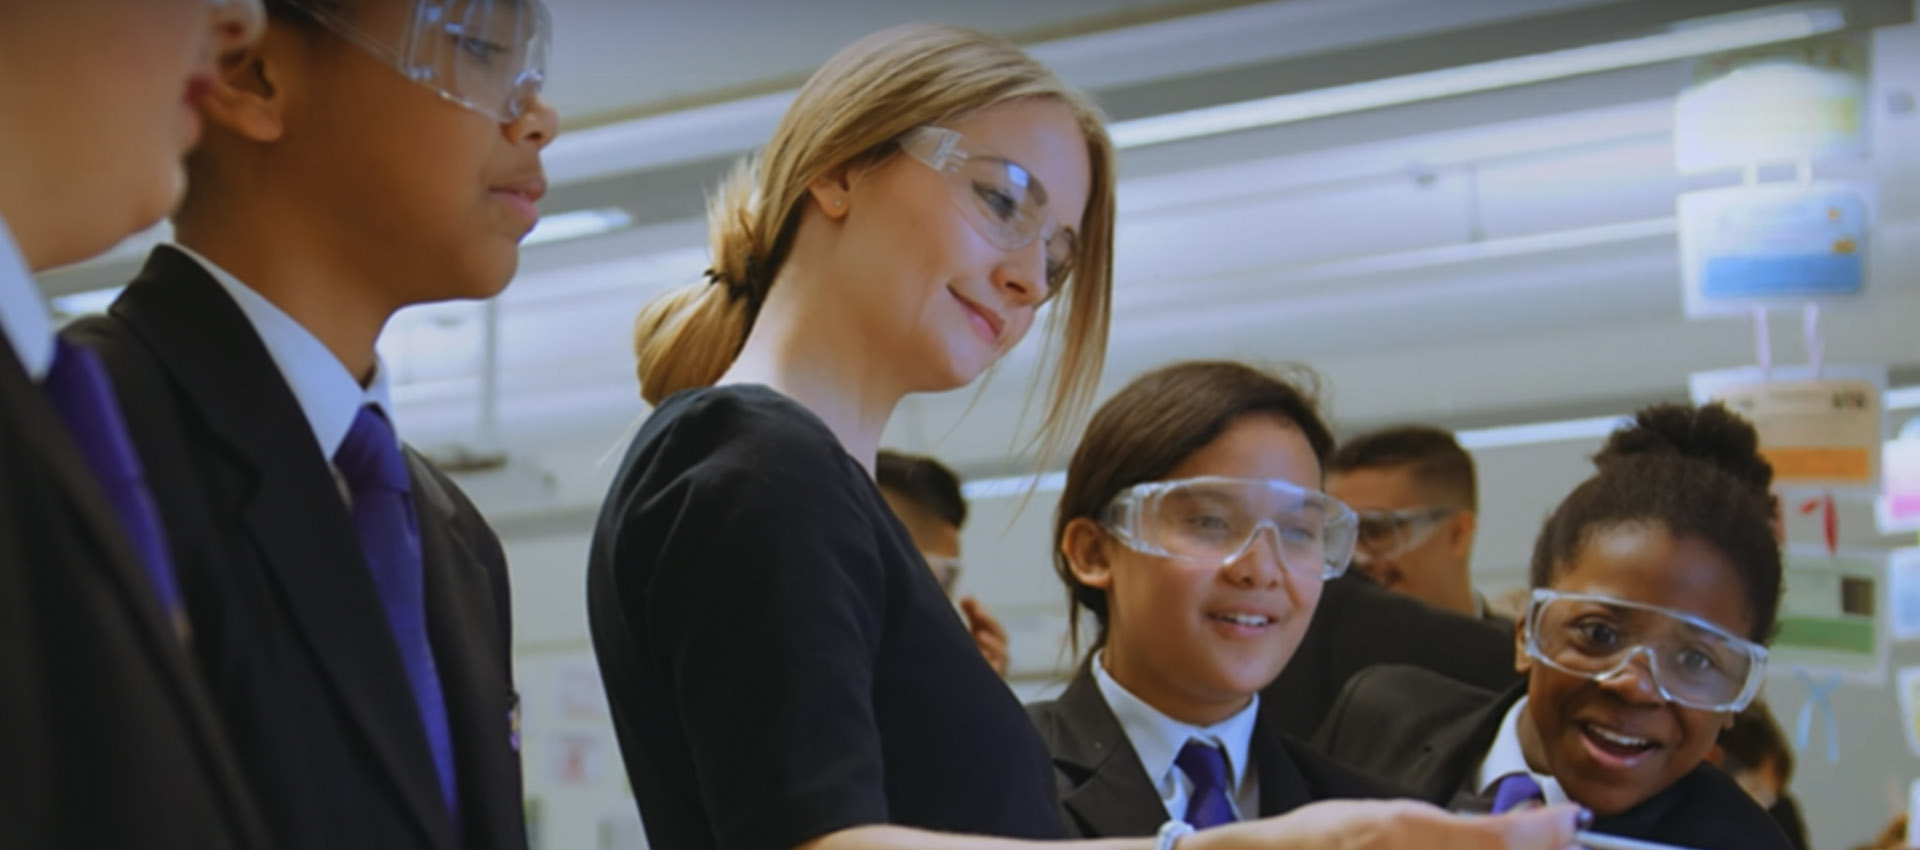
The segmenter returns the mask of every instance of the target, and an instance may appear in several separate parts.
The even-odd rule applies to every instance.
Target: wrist
[[[1181,820],[1169,820],[1163,824],[1156,835],[1155,850],[1176,850],[1176,846],[1186,846],[1190,848],[1190,843],[1183,844],[1181,840],[1196,833],[1194,827]]]

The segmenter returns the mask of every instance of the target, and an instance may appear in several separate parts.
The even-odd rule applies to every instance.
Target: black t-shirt
[[[963,834],[1059,838],[1049,755],[1016,699],[979,655],[963,625],[866,473],[816,416],[766,387],[732,386],[683,392],[664,401],[634,439],[599,519],[590,555],[588,586],[592,633],[628,772],[652,846],[677,850],[785,850],[842,829],[885,823]]]

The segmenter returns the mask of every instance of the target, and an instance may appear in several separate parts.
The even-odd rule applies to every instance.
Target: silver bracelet
[[[1168,820],[1158,830],[1155,846],[1156,850],[1174,850],[1176,843],[1179,839],[1192,834],[1196,831],[1193,826],[1183,820]]]

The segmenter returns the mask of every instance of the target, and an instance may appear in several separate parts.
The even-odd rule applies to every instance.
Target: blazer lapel
[[[250,470],[255,488],[239,512],[253,544],[277,582],[309,649],[407,802],[423,832],[440,848],[454,848],[455,842],[405,673],[328,459],[322,457],[297,401],[247,319],[217,283],[192,259],[163,246],[110,310],[127,323],[178,381],[207,424]]]
[[[1251,740],[1250,759],[1255,767],[1259,790],[1259,813],[1241,813],[1247,817],[1268,817],[1282,814],[1316,801],[1314,790],[1291,756],[1281,735],[1273,729],[1271,724],[1256,723]]]
[[[504,666],[510,650],[501,643],[502,629],[494,620],[501,607],[486,565],[451,527],[458,508],[433,474],[423,468],[425,461],[409,451],[408,456],[422,543],[429,637],[446,700],[460,786],[461,809],[468,837],[478,846],[518,846],[507,839],[525,830],[516,811],[492,803],[520,798],[517,733],[509,713],[518,711]]]
[[[1054,762],[1070,779],[1074,787],[1063,796],[1062,806],[1100,836],[1152,836],[1167,819],[1164,804],[1120,724],[1099,691],[1090,667],[1084,666],[1057,703],[1062,733],[1055,743]]]

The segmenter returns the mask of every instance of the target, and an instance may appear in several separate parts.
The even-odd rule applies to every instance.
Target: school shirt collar
[[[330,462],[340,448],[361,408],[371,403],[392,421],[392,408],[384,363],[376,357],[373,379],[364,388],[321,341],[286,313],[221,267],[189,248],[176,243],[169,245],[202,266],[225,290],[249,321],[294,395],[311,428],[317,445]]]
[[[1475,791],[1481,795],[1491,797],[1495,785],[1501,779],[1513,773],[1528,773],[1541,789],[1546,803],[1551,805],[1569,802],[1563,787],[1551,776],[1533,771],[1527,762],[1520,742],[1519,727],[1529,700],[1523,695],[1508,711],[1484,759],[1475,774]]]
[[[43,381],[52,364],[56,345],[52,319],[28,268],[4,220],[0,218],[0,327],[30,379],[37,383]]]
[[[1130,692],[1105,670],[1103,652],[1096,654],[1091,663],[1097,686],[1127,736],[1148,776],[1165,801],[1171,802],[1170,790],[1182,786],[1181,773],[1174,761],[1189,740],[1197,739],[1219,745],[1226,754],[1233,787],[1230,796],[1241,819],[1258,817],[1257,792],[1252,782],[1253,772],[1249,770],[1251,741],[1258,713],[1259,697],[1257,693],[1245,708],[1221,722],[1204,727],[1184,723],[1169,717]],[[1183,803],[1179,812],[1172,813],[1175,818],[1185,814]]]

